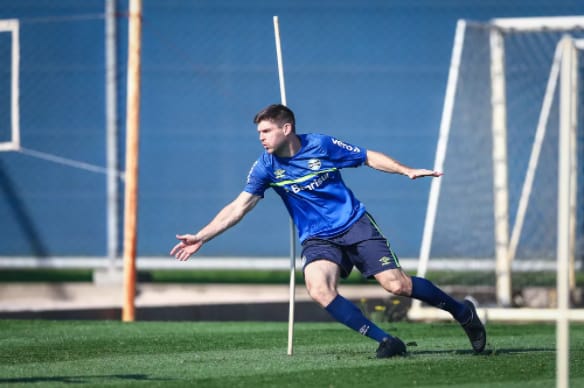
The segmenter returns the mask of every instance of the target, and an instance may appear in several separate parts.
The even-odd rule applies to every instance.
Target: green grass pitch
[[[274,387],[501,387],[555,387],[555,326],[550,324],[510,325],[488,324],[488,348],[484,355],[473,355],[462,329],[453,323],[386,323],[381,325],[410,344],[408,357],[380,360],[373,358],[377,344],[335,323],[298,323],[295,327],[295,355],[286,356],[287,324],[265,322],[146,322],[124,323],[113,321],[46,321],[0,320],[0,386],[73,386],[88,387],[121,386]],[[571,329],[570,375],[572,387],[584,387],[584,324],[572,324]]]

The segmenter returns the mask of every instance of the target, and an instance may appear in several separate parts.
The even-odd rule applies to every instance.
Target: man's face
[[[278,127],[276,123],[266,120],[262,120],[257,126],[257,130],[259,135],[259,139],[262,145],[267,152],[271,154],[278,154],[278,151],[282,149],[288,139],[286,135],[289,131],[290,124],[286,124],[282,127]]]

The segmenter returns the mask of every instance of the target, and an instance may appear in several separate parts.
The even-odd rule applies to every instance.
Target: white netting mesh
[[[466,29],[444,169],[431,250],[432,257],[492,259],[495,251],[494,224],[493,150],[490,34],[493,26],[468,24]],[[509,199],[509,234],[513,230],[521,194],[557,44],[564,34],[569,33],[575,40],[584,37],[584,31],[555,32],[544,29],[532,32],[504,31],[503,35],[505,58],[504,68],[506,88],[508,179]],[[520,238],[515,257],[526,264],[544,259],[555,259],[556,245],[557,213],[558,91],[556,87],[547,122],[545,135]],[[577,257],[582,256],[582,214],[577,214]],[[579,169],[578,197],[582,198],[582,168]],[[579,124],[578,141],[581,150],[584,128]],[[578,165],[583,165],[582,152],[579,150]],[[579,113],[579,123],[584,123],[582,113]],[[583,74],[581,61],[578,73]],[[582,102],[577,111],[582,112]]]

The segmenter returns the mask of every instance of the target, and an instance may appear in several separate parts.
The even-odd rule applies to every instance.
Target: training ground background
[[[279,15],[288,103],[298,115],[298,132],[324,132],[360,146],[384,151],[409,165],[431,168],[433,164],[456,23],[460,17],[483,22],[495,17],[514,17],[576,15],[584,13],[584,3],[577,1],[435,0],[252,1],[179,1],[147,0],[143,7],[141,122],[138,233],[139,256],[166,256],[177,233],[197,230],[242,190],[248,170],[261,152],[252,118],[261,107],[280,101],[272,18]],[[0,19],[20,19],[20,130],[22,147],[100,166],[106,165],[104,1],[0,0]],[[4,152],[0,154],[0,257],[103,257],[107,255],[107,199],[105,176],[14,152]],[[403,177],[382,175],[367,168],[345,171],[345,179],[374,215],[400,257],[418,257],[430,180],[409,181]],[[277,196],[269,190],[265,199],[242,223],[201,249],[202,256],[245,257],[284,257],[288,255],[289,233],[288,215]],[[128,6],[127,1],[117,1],[118,152],[123,170]],[[10,140],[10,70],[0,77],[0,141]],[[9,33],[0,33],[1,67],[9,70]],[[434,247],[448,253],[448,241],[434,241]],[[475,226],[461,223],[461,231]],[[518,198],[512,193],[512,208]],[[529,236],[529,224],[523,232]]]

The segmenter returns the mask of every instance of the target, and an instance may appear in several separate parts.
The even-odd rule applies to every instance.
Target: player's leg
[[[374,277],[384,289],[393,294],[418,299],[426,303],[449,312],[458,322],[464,322],[470,318],[471,312],[469,308],[464,304],[458,301],[437,287],[431,282],[426,279],[414,276],[410,277],[400,268],[396,268],[380,272],[374,275]]]
[[[411,277],[402,271],[397,255],[393,252],[388,241],[383,235],[371,216],[367,214],[359,220],[351,230],[350,238],[356,242],[347,250],[352,261],[363,274],[368,277],[374,277],[384,289],[396,295],[412,297],[423,301],[431,305],[448,311],[460,322],[464,322],[471,316],[471,311],[466,305],[455,300],[426,279],[417,277]]]
[[[384,289],[396,295],[411,297],[422,301],[428,304],[447,311],[462,325],[470,340],[473,348],[477,352],[483,351],[486,341],[486,333],[473,305],[470,301],[459,302],[443,291],[431,282],[424,278],[414,276],[410,277],[402,270],[397,256],[392,250],[388,242],[371,216],[367,214],[351,231],[356,242],[351,248],[350,253],[352,260],[362,273],[368,277],[374,277]]]
[[[381,284],[383,288],[392,293],[398,295],[411,297],[422,301],[433,306],[449,312],[462,326],[468,337],[475,352],[482,352],[486,344],[486,332],[476,312],[475,306],[470,301],[466,300],[462,303],[453,298],[425,278],[409,276],[399,268],[381,271],[373,276]]]
[[[400,340],[391,336],[365,317],[361,310],[353,303],[338,294],[337,289],[340,273],[340,266],[333,262],[328,260],[314,260],[307,263],[304,269],[305,282],[309,295],[318,303],[337,321],[367,337],[371,338],[384,345],[383,351],[377,350],[377,357],[384,358],[405,354],[406,351],[405,346]]]
[[[340,275],[340,269],[337,264],[328,260],[315,260],[306,265],[304,271],[305,281],[308,292],[312,299],[318,303],[330,313],[333,318],[363,335],[367,336],[380,342],[385,338],[391,337],[390,335],[379,328],[364,316],[361,310],[353,303],[338,294],[337,290],[338,282]]]

